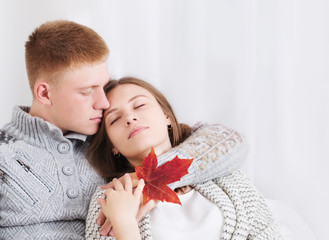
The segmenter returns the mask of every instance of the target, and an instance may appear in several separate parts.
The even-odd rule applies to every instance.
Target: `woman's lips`
[[[147,127],[137,127],[133,129],[132,130],[129,135],[128,139],[129,139],[138,134],[147,129]]]

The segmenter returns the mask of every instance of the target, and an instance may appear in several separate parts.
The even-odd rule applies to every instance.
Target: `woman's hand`
[[[105,236],[110,235],[110,236],[114,236],[113,227],[112,229],[112,224],[109,218],[107,218],[103,212],[102,208],[97,218],[97,224],[101,226],[102,226],[100,230],[101,235]],[[141,220],[145,215],[145,214],[151,210],[157,205],[158,201],[150,200],[147,204],[143,205],[143,204],[140,205],[136,218],[137,222]],[[133,188],[137,186],[138,186],[139,180],[137,177],[136,173],[128,173],[130,174],[125,174],[130,176],[132,185]],[[114,181],[112,181],[106,185],[102,186],[102,189],[115,189],[114,182]],[[116,181],[120,181],[124,188],[125,188],[125,181],[126,177],[124,176],[116,180]]]
[[[115,231],[116,239],[139,239],[140,237],[136,218],[140,204],[144,183],[143,179],[139,180],[137,187],[133,193],[133,189],[131,177],[126,173],[123,178],[124,186],[118,179],[114,179],[113,182],[114,187],[107,189],[105,193],[106,199],[99,198],[97,201],[101,206],[102,211],[112,224]],[[126,229],[131,229],[127,232]]]

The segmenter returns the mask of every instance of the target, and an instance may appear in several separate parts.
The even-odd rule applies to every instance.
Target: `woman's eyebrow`
[[[113,109],[112,109],[105,113],[105,114],[104,118],[110,114],[111,113],[117,110],[117,108]]]
[[[139,94],[141,95],[137,95],[131,98],[128,102],[130,102],[136,99],[137,98],[142,97],[146,97],[147,99],[147,96],[145,95]]]

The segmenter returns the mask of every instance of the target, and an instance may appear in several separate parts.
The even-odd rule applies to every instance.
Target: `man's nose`
[[[103,89],[99,89],[101,90],[98,92],[97,93],[96,99],[95,101],[94,108],[98,110],[108,109],[110,106],[110,104]]]

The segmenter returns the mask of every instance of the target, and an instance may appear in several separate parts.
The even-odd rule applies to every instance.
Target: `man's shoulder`
[[[15,137],[9,134],[5,131],[2,129],[0,129],[0,164],[2,164],[5,158],[9,157],[7,156],[12,156],[13,153],[15,148],[14,145],[17,145],[14,143],[18,140]]]
[[[0,146],[4,144],[8,144],[16,142],[18,140],[13,136],[9,134],[9,133],[2,129],[0,129]]]

